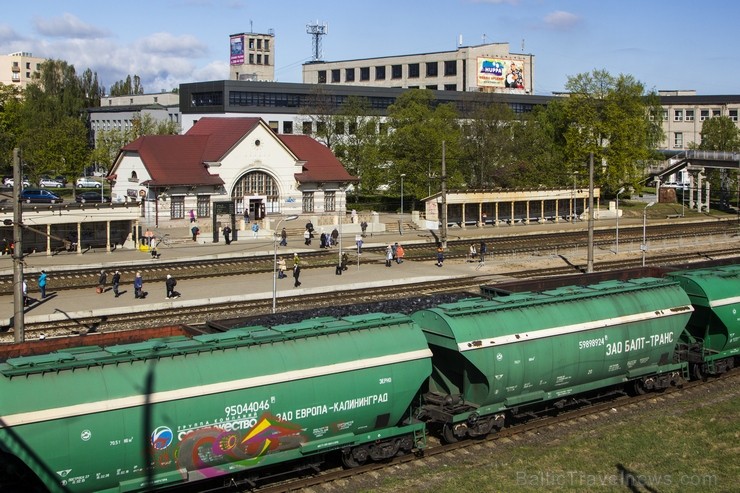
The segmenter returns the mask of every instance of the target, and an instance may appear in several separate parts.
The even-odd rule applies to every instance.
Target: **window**
[[[232,193],[231,197],[241,202],[244,196],[266,196],[265,209],[265,213],[279,212],[279,189],[276,182],[271,175],[263,172],[256,171],[252,171],[240,178],[236,183]]]
[[[345,81],[348,82],[353,82],[355,79],[355,69],[353,68],[349,68],[345,69]]]
[[[327,74],[325,70],[321,70],[323,71],[318,71],[318,83],[323,84],[325,84],[327,81]]]
[[[184,196],[172,196],[170,200],[170,219],[184,219],[185,215]]]
[[[273,131],[277,133],[278,131],[279,126],[279,122],[277,121],[269,121],[269,126]]]
[[[335,133],[339,135],[343,135],[345,132],[345,126],[343,121],[337,121],[335,124]]]
[[[728,115],[731,120],[735,122],[739,121],[738,120],[738,110],[736,109],[731,109],[729,110],[728,111]]]
[[[709,110],[701,110],[700,113],[700,120],[703,121],[707,120],[709,117]]]
[[[368,67],[361,67],[360,70],[360,80],[363,81],[369,81],[370,79],[370,68]]]
[[[333,83],[337,83],[341,82],[341,73],[339,69],[333,69],[331,72],[331,82]]]
[[[427,84],[426,89],[433,90],[437,90],[438,88],[438,86],[436,85],[428,85]]]
[[[348,127],[348,133],[351,135],[356,135],[357,133],[357,122],[355,121],[350,121]]]
[[[411,78],[419,78],[420,74],[420,70],[419,63],[412,63],[408,65],[408,77]]]
[[[312,135],[313,131],[312,126],[312,122],[310,121],[304,121],[302,125],[302,133],[305,135]]]
[[[454,60],[450,61],[445,61],[444,64],[444,75],[447,76],[453,76],[457,75],[457,62]]]
[[[375,69],[375,79],[378,80],[385,80],[386,78],[386,67],[384,66],[376,66]]]
[[[327,125],[325,121],[318,121],[316,126],[316,130],[317,134],[322,135],[327,135]]]
[[[264,55],[264,63],[265,65],[269,65],[269,55]]]
[[[457,88],[456,84],[445,84],[444,86],[444,90],[447,91],[456,91],[457,89]]]
[[[255,54],[251,53],[249,55],[249,64],[254,64],[254,59],[255,61],[254,55]]]
[[[324,206],[325,212],[332,212],[336,211],[336,191],[325,191],[324,198]]]
[[[257,42],[257,49],[262,49],[262,39],[258,39],[256,40]]]
[[[668,110],[664,109],[662,109],[661,112],[661,120],[663,121],[667,121],[668,119]]]
[[[712,112],[712,117],[720,117],[721,115],[721,110],[719,109],[713,109]]]
[[[689,122],[694,121],[694,110],[690,110],[688,108],[685,112],[685,121]]]
[[[426,65],[426,76],[429,77],[434,77],[438,76],[438,62],[427,62]]]
[[[303,192],[302,199],[302,212],[306,213],[310,212],[314,212],[314,192]]]
[[[249,38],[248,45],[249,49],[254,49],[255,45],[255,39],[253,38]]]
[[[197,198],[197,208],[196,206],[197,217],[210,217],[210,196],[206,195],[198,195]]]
[[[293,122],[289,121],[285,121],[284,123],[283,121],[283,133],[286,134],[292,134],[293,132]]]
[[[402,78],[402,65],[392,65],[391,68],[391,78],[394,79],[398,79]]]
[[[264,40],[264,49],[265,51],[269,51],[269,40],[265,39],[267,40]]]
[[[256,63],[258,64],[262,64],[262,56],[261,54],[257,54],[257,59]]]
[[[682,148],[683,146],[683,133],[681,132],[676,132],[674,135],[674,148]]]
[[[678,110],[674,110],[674,122],[679,122],[683,121],[683,110],[681,109],[676,109]]]

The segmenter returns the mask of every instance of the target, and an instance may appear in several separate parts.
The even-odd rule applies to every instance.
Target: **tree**
[[[720,117],[710,118],[703,122],[701,134],[701,142],[697,148],[703,150],[734,152],[740,150],[740,131],[732,120],[725,115]]]
[[[382,137],[379,132],[380,126],[380,118],[373,113],[366,98],[350,96],[345,102],[333,119],[335,127],[334,131],[338,137],[334,146],[333,152],[343,164],[349,173],[360,178],[356,191],[355,199],[361,190],[366,193],[375,193],[380,186],[386,183],[383,170],[386,166],[386,159],[383,152]]]
[[[409,194],[414,197],[424,197],[440,190],[442,150],[444,141],[446,150],[445,158],[446,162],[447,186],[452,189],[462,187],[465,183],[464,174],[461,169],[460,153],[461,134],[458,122],[458,113],[451,104],[436,105],[431,91],[424,89],[414,89],[404,92],[388,109],[389,133],[387,139],[391,165],[386,170],[386,182],[394,186],[403,172],[406,176],[404,183]]]
[[[8,174],[12,171],[12,151],[17,145],[19,123],[21,119],[20,111],[22,103],[21,96],[21,91],[19,87],[0,83],[0,167],[2,167],[2,172]]]
[[[646,94],[643,84],[626,74],[614,77],[604,70],[596,70],[591,73],[579,74],[569,78],[565,88],[570,92],[569,97],[549,103],[558,111],[563,111],[569,123],[564,133],[565,143],[566,168],[570,174],[583,169],[591,152],[597,165],[595,172],[595,181],[607,189],[615,190],[625,183],[637,189],[644,174],[643,164],[652,156],[652,152],[662,137],[659,120],[650,116],[658,114],[659,110],[654,107],[656,99],[653,94]]]
[[[335,144],[342,138],[337,132],[339,116],[339,107],[333,97],[325,92],[321,86],[317,86],[311,93],[308,99],[308,104],[300,110],[301,114],[306,116],[311,120],[312,126],[316,128],[315,137],[330,149],[333,149]]]
[[[144,94],[144,88],[138,75],[134,75],[133,78],[128,74],[125,80],[115,82],[110,89],[110,97],[136,95]]]

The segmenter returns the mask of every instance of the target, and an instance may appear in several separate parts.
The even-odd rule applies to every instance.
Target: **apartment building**
[[[35,74],[39,72],[41,64],[47,60],[44,58],[35,57],[29,52],[19,52],[6,55],[0,55],[0,83],[7,85],[17,86],[24,89],[33,78]]]

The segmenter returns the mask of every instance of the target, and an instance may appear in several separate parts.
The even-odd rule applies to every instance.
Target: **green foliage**
[[[133,75],[135,76],[128,75],[125,80],[115,82],[111,87],[109,92],[109,96],[113,97],[144,94],[144,88],[138,75]]]
[[[707,119],[703,122],[701,136],[701,142],[698,147],[702,150],[733,152],[740,150],[740,130],[732,120],[726,116]]]
[[[445,158],[448,189],[460,188],[464,186],[466,173],[462,170],[461,132],[458,122],[459,115],[453,106],[448,104],[437,105],[430,90],[411,90],[404,92],[388,110],[388,122],[390,129],[387,139],[389,155],[391,164],[387,167],[387,181],[393,186],[399,179],[401,173],[405,174],[405,186],[411,196],[423,197],[440,191],[443,142],[445,146]]]

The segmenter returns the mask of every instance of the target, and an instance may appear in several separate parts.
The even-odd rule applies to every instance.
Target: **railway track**
[[[142,271],[149,282],[163,281],[167,274],[173,274],[180,279],[199,279],[255,273],[273,272],[273,254],[248,256],[236,254],[229,257],[201,259],[157,260],[146,259],[137,264],[118,265],[111,263],[104,268],[120,270],[123,284],[132,282],[136,271]],[[448,250],[445,255],[447,259],[466,258],[470,244],[485,241],[489,247],[489,258],[504,257],[518,255],[556,255],[578,246],[584,246],[587,241],[587,231],[574,231],[540,234],[468,238],[463,239],[453,233],[448,236]],[[699,238],[728,233],[728,224],[724,221],[713,222],[687,223],[667,226],[657,225],[649,228],[650,242],[669,241],[676,239]],[[93,287],[97,285],[100,267],[73,266],[61,266],[53,270],[54,286],[55,291]],[[434,238],[431,234],[424,234],[404,244],[407,260],[434,260],[436,253]],[[335,265],[337,261],[337,249],[300,252],[304,268],[322,268]],[[362,265],[383,263],[384,247],[365,247],[360,261]],[[596,248],[609,249],[614,241],[614,231],[610,230],[595,230],[594,243]],[[621,241],[625,243],[642,240],[642,228],[625,228],[620,229]],[[0,295],[10,295],[13,291],[13,274],[7,273],[0,275]]]
[[[203,332],[212,331],[206,325],[209,320],[221,320],[220,330],[230,329],[228,320],[234,320],[234,325],[244,325],[245,320],[270,314],[272,309],[272,299],[250,299],[243,297],[220,302],[213,299],[211,303],[199,304],[198,300],[174,303],[171,307],[139,310],[135,312],[117,312],[113,310],[100,310],[88,316],[77,314],[72,318],[61,312],[50,321],[38,322],[27,320],[25,324],[26,337],[30,340],[50,337],[82,336],[93,333],[134,330],[144,327],[168,326],[175,324],[185,324]],[[330,294],[323,292],[281,297],[280,304],[287,306],[300,306],[303,310],[395,299],[408,296],[409,292],[422,297],[442,293],[467,291],[477,296],[479,285],[488,281],[490,276],[476,276],[453,279],[441,284],[437,281],[372,288],[363,288],[361,292],[352,290],[337,291]],[[10,331],[0,333],[0,344],[13,342],[14,333]],[[267,316],[269,324],[279,324],[284,315],[280,313]]]

